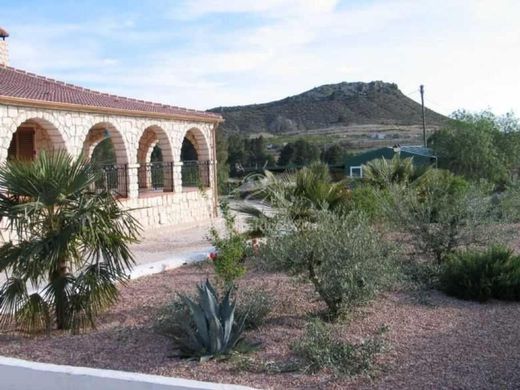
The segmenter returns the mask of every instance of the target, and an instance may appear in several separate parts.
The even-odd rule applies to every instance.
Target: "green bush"
[[[302,339],[298,341],[292,346],[293,350],[303,361],[308,371],[314,372],[324,369],[331,369],[335,374],[350,376],[368,372],[374,367],[374,355],[381,352],[383,348],[383,343],[381,339],[377,337],[370,338],[359,344],[353,344],[339,339],[334,336],[328,325],[318,320],[314,320],[307,325],[305,334]]]
[[[243,316],[240,320],[236,321],[235,316],[235,302],[231,300],[231,287],[227,291],[221,301],[216,291],[208,281],[205,283],[197,286],[198,293],[195,298],[179,294],[179,298],[164,308],[156,322],[156,327],[159,331],[173,339],[180,357],[195,358],[206,360],[219,355],[229,355],[237,346],[241,340],[241,336],[244,329],[247,316]]]
[[[351,194],[351,202],[348,209],[362,212],[372,221],[379,221],[384,218],[384,209],[382,206],[382,200],[388,196],[387,190],[378,188],[368,185],[360,185],[352,189]]]
[[[440,279],[442,287],[447,294],[463,299],[476,300],[483,302],[492,298],[506,300],[520,300],[520,256],[514,255],[512,250],[499,246],[494,246],[483,252],[473,251],[460,251],[449,256],[444,264]]]
[[[217,250],[216,255],[212,257],[213,263],[215,267],[215,271],[217,276],[224,284],[229,286],[233,284],[236,279],[241,277],[245,272],[244,261],[247,254],[247,246],[246,237],[238,232],[235,227],[235,218],[232,214],[227,203],[223,202],[221,208],[225,223],[226,232],[223,237],[213,226],[210,230],[210,240]]]
[[[399,236],[408,244],[414,247],[417,251],[432,257],[440,264],[447,255],[460,248],[486,245],[491,239],[505,241],[507,231],[497,226],[492,199],[485,186],[471,185],[461,178],[454,175],[449,172],[431,169],[410,187],[393,186],[389,190],[387,199],[382,199],[387,221],[391,222],[397,229],[406,234]]]
[[[238,319],[246,317],[245,324],[245,329],[256,329],[264,324],[265,320],[272,310],[274,303],[274,297],[268,292],[261,289],[251,289],[241,290],[237,302],[236,315]]]
[[[260,248],[259,263],[268,269],[283,270],[295,275],[303,276],[313,284],[316,290],[328,307],[330,316],[334,317],[350,305],[362,302],[371,298],[389,283],[396,268],[392,266],[390,247],[377,231],[372,228],[364,215],[355,212],[343,216],[329,211],[316,212],[316,221],[312,223],[294,225],[294,221],[290,217],[279,219],[267,232],[267,242]]]

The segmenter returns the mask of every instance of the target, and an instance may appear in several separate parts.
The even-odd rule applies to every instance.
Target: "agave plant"
[[[235,314],[236,302],[231,300],[231,287],[227,291],[219,303],[218,295],[208,279],[205,283],[197,286],[198,293],[196,301],[185,295],[179,295],[188,312],[187,321],[177,323],[177,329],[170,333],[179,350],[181,357],[199,358],[203,361],[219,356],[231,353],[242,339],[241,337],[247,315],[242,317],[239,321],[235,321]]]

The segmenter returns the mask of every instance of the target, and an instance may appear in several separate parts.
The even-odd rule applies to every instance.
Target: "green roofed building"
[[[391,159],[397,155],[403,158],[413,158],[414,165],[421,166],[436,164],[437,158],[431,149],[423,146],[404,146],[396,145],[392,147],[386,147],[372,150],[347,158],[345,162],[345,174],[349,177],[363,177],[363,165],[364,165],[373,160],[382,158]]]

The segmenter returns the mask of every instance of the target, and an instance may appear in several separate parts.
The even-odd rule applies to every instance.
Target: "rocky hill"
[[[396,84],[378,81],[368,83],[358,82],[349,83],[345,82],[320,86],[298,95],[269,103],[230,107],[219,107],[208,110],[222,115],[226,119],[219,129],[227,133],[241,132],[250,134],[257,133],[266,133],[276,134],[304,132],[309,130],[324,129],[334,127],[349,127],[355,125],[393,125],[404,126],[417,125],[421,123],[421,105],[403,94]],[[436,127],[443,124],[447,118],[427,108],[426,117],[428,127]]]

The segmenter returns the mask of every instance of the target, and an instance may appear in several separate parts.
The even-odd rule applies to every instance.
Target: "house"
[[[345,175],[352,178],[363,177],[363,165],[364,165],[373,160],[382,158],[391,159],[397,155],[403,158],[413,158],[414,165],[418,166],[431,165],[436,164],[437,158],[433,153],[431,149],[423,146],[407,146],[395,145],[392,147],[385,147],[369,151],[353,156],[347,158],[345,162]]]
[[[9,34],[0,27],[0,162],[15,158],[30,160],[43,150],[50,151],[61,149],[72,155],[90,158],[98,145],[103,142],[111,142],[114,160],[110,165],[101,167],[102,177],[97,186],[111,191],[121,200],[123,207],[130,209],[145,228],[164,224],[175,225],[209,219],[217,214],[216,169],[216,128],[223,120],[221,116],[211,113],[129,98],[98,92],[23,71],[9,66],[7,39]],[[158,149],[160,158],[151,161],[152,152]]]

